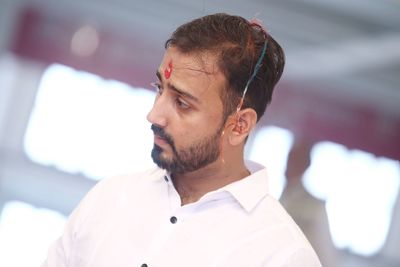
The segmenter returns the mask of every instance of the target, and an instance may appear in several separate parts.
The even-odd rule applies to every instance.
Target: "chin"
[[[151,155],[152,158],[154,163],[158,166],[163,169],[165,169],[168,171],[170,164],[171,166],[171,161],[166,154],[166,152],[160,147],[156,145],[154,145]]]

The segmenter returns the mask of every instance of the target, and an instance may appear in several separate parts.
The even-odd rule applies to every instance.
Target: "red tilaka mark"
[[[172,62],[171,60],[168,64],[168,66],[164,71],[164,75],[166,79],[169,79],[171,75],[173,67]]]

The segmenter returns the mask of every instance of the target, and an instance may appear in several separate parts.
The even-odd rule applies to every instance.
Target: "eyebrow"
[[[191,94],[181,89],[180,89],[169,83],[168,82],[168,87],[172,90],[179,94],[188,98],[196,102],[199,102],[199,99]],[[156,75],[161,82],[163,82],[163,77],[161,75],[159,70],[157,70]]]

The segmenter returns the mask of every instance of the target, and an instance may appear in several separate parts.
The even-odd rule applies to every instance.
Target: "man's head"
[[[166,42],[165,47],[174,46],[183,53],[207,52],[216,55],[217,66],[224,75],[226,79],[226,83],[220,95],[224,105],[224,117],[225,119],[236,110],[245,87],[255,67],[257,61],[261,55],[264,44],[267,42],[267,49],[265,55],[262,59],[261,64],[262,64],[255,77],[250,84],[244,100],[243,108],[252,108],[257,112],[257,122],[264,113],[267,105],[271,101],[273,90],[280,78],[282,74],[285,62],[283,50],[277,42],[256,22],[251,22],[241,17],[218,13],[219,14],[209,15],[196,19],[177,28],[170,38]]]
[[[224,145],[228,144],[232,147],[242,144],[264,112],[267,105],[271,99],[273,89],[281,75],[284,63],[284,57],[281,47],[257,24],[251,23],[240,17],[223,14],[216,14],[197,19],[181,26],[177,29],[166,43],[166,52],[157,73],[159,81],[156,85],[159,90],[153,109],[148,116],[148,120],[153,124],[152,128],[155,134],[155,144],[152,154],[153,160],[161,167],[173,172],[184,173],[194,171],[216,161]],[[240,102],[244,89],[254,70],[256,62],[261,57],[261,64],[254,79],[249,85],[239,117],[244,126],[237,130],[234,135],[225,134],[226,143],[221,138],[228,128],[237,129],[229,123],[230,115],[237,115],[237,107]],[[263,47],[267,41],[266,54],[260,57]]]

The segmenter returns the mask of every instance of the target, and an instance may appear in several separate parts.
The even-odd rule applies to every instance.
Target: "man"
[[[268,183],[265,168],[255,163],[243,161],[244,145],[249,134],[263,114],[267,104],[271,99],[273,89],[282,74],[284,63],[284,54],[277,42],[256,22],[252,23],[240,17],[223,14],[216,14],[197,19],[179,27],[166,43],[166,52],[157,73],[158,80],[155,84],[158,92],[153,108],[148,115],[154,134],[154,147],[151,155],[158,167],[144,173],[103,180],[88,194],[71,216],[62,237],[50,250],[45,266],[70,266],[76,267],[91,266],[194,267],[198,266],[233,267],[280,266],[320,266],[318,258],[301,231],[277,201],[268,194]]]

